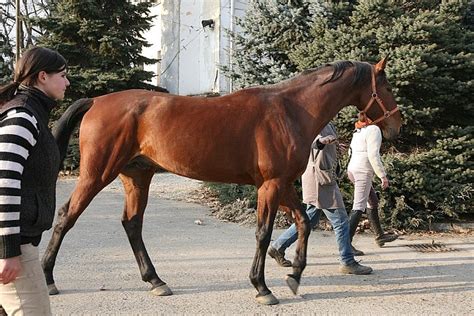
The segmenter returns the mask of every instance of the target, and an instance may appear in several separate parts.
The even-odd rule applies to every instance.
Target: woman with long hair
[[[51,315],[48,291],[39,259],[38,246],[43,232],[51,228],[55,209],[55,187],[60,164],[59,151],[55,141],[48,127],[50,113],[58,100],[62,100],[69,82],[66,76],[67,64],[63,56],[51,49],[40,47],[34,47],[25,51],[15,67],[14,77],[12,82],[0,88],[0,303],[7,314],[36,315]]]

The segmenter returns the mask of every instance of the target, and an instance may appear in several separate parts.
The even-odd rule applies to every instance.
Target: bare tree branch
[[[21,0],[21,8],[23,35],[23,41],[21,44],[21,48],[36,44],[36,38],[43,34],[45,32],[31,23],[30,19],[36,17],[43,17],[49,14],[47,7],[52,1],[44,0]],[[15,41],[15,0],[3,0],[0,6],[0,31],[6,39],[6,41],[12,45]]]

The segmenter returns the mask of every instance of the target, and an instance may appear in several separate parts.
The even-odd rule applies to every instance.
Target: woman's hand
[[[329,135],[324,137],[319,138],[319,142],[325,145],[333,143],[335,140],[336,142],[336,137],[333,135]]]
[[[348,149],[348,145],[344,143],[339,142],[338,145],[338,149],[341,153],[345,153],[347,150]]]
[[[382,185],[382,189],[384,190],[388,188],[389,186],[389,181],[387,177],[386,176],[382,178],[381,177]]]
[[[16,256],[18,257],[14,257],[5,259],[0,259],[0,282],[4,284],[7,284],[15,280],[20,273],[21,271],[21,265],[20,256]]]

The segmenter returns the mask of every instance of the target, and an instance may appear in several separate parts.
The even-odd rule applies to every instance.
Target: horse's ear
[[[376,73],[378,73],[384,70],[389,57],[388,55],[386,56],[379,61],[375,66]]]

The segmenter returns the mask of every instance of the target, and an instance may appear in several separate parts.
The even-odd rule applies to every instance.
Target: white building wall
[[[248,4],[248,0],[221,0],[221,10],[220,19],[222,27],[219,40],[220,44],[219,51],[219,63],[222,65],[228,65],[231,63],[233,56],[233,46],[226,30],[233,32],[239,32],[240,28],[235,24],[236,18],[242,18],[245,14],[246,9]],[[219,93],[224,94],[233,91],[233,88],[231,80],[223,74],[219,72]]]
[[[236,16],[244,16],[247,0],[162,0],[161,13],[161,53],[162,57],[160,85],[166,88],[173,93],[184,95],[215,93],[228,93],[232,87],[228,79],[220,73],[219,65],[228,64],[231,57],[228,50],[232,47],[224,29],[233,29],[231,22]],[[214,20],[214,25],[212,29],[208,27],[203,28],[201,22],[210,19]]]
[[[149,58],[157,59],[161,59],[161,3],[155,2],[150,9],[150,15],[155,16],[152,23],[152,26],[148,32],[144,34],[145,40],[152,46],[143,48],[143,55]],[[151,84],[158,85],[160,84],[160,80],[159,76],[161,72],[160,67],[160,60],[156,64],[144,65],[144,70],[153,72],[155,77],[151,80]]]
[[[219,26],[217,22],[219,15],[219,0],[182,0],[180,7],[180,36],[181,42],[179,56],[179,94],[201,94],[211,92],[215,92],[216,87],[214,83],[214,79],[217,69],[217,57],[219,46]],[[210,19],[214,20],[215,24],[213,28],[207,27],[203,28],[200,21]]]
[[[180,23],[179,19],[180,15],[180,1],[168,0],[162,0],[161,7],[161,17],[160,21],[161,29],[161,56],[162,54],[160,81],[160,86],[164,87],[170,91],[170,93],[179,94],[179,53],[181,44],[180,37]]]

